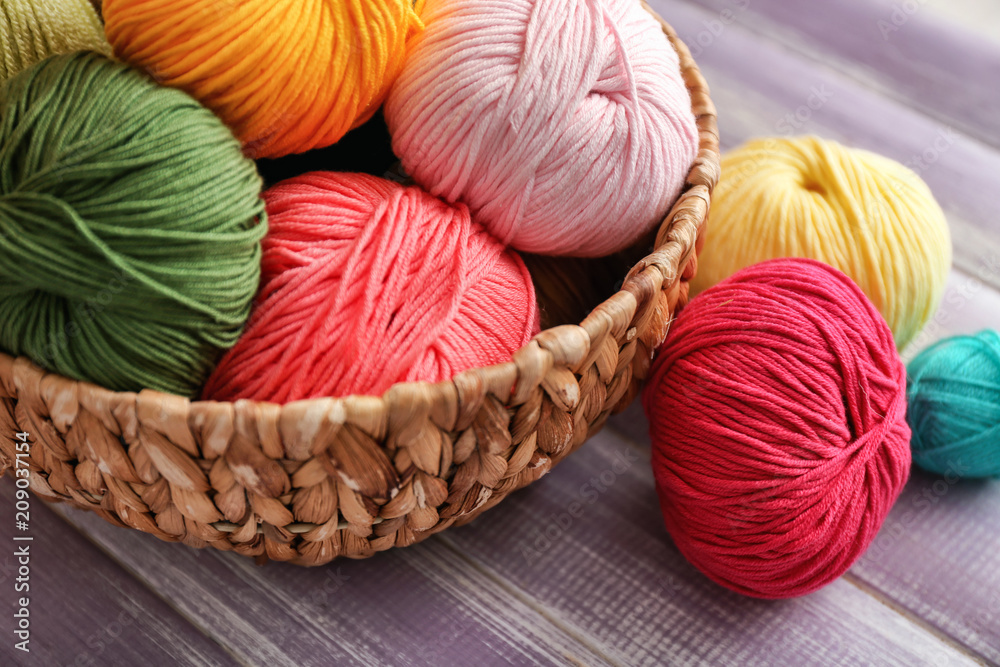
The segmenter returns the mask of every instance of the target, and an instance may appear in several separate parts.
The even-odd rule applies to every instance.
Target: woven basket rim
[[[674,226],[682,220],[691,217],[690,205],[700,206],[693,199],[701,200],[707,208],[721,169],[716,111],[709,94],[709,89],[688,49],[670,25],[659,16],[644,0],[640,0],[642,6],[657,19],[679,56],[680,66],[690,94],[699,132],[699,149],[680,196],[659,227],[653,252],[638,262],[629,273],[619,291],[596,306],[579,326],[593,333],[588,325],[599,319],[606,309],[616,309],[617,302],[627,294],[635,296],[648,292],[647,282],[666,284],[675,276],[678,266],[671,267],[664,264],[664,250],[667,245],[678,242],[670,235]],[[282,404],[245,399],[222,401],[189,398],[148,389],[137,392],[111,390],[87,381],[66,378],[58,373],[38,368],[45,375],[55,375],[77,385],[80,391],[98,394],[114,394],[120,397],[143,396],[162,396],[181,400],[190,404],[241,403],[276,406],[281,409],[307,406],[331,409],[344,401],[369,403],[374,400],[385,401],[390,407],[403,397],[414,394],[444,396],[452,393],[449,388],[464,381],[471,373],[481,372],[491,377],[497,386],[516,383],[518,361],[533,356],[531,348],[539,346],[571,362],[573,356],[570,351],[581,343],[570,325],[559,325],[542,331],[515,353],[510,361],[465,370],[446,380],[434,383],[420,381],[395,383],[381,395],[355,395],[301,399]],[[14,364],[15,357],[0,351],[0,368]],[[692,245],[676,264],[683,264],[695,249]],[[29,358],[21,356],[16,358],[37,367]]]

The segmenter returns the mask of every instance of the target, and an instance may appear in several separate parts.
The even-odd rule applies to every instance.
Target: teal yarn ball
[[[266,230],[261,178],[233,135],[218,118],[185,93],[159,86],[146,75],[99,54],[82,52],[50,57],[5,82],[0,89],[0,345],[6,353],[27,356],[46,369],[118,391],[136,391],[146,388],[194,397],[222,352],[236,343],[259,283],[261,240]]]
[[[918,466],[932,472],[958,474],[964,477],[1000,477],[1000,335],[991,329],[972,336],[958,336],[941,341],[920,353],[910,364],[908,371],[908,421],[912,430],[912,458]]]

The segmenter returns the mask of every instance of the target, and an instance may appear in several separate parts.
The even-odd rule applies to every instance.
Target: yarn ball
[[[160,87],[142,73],[95,53],[82,52],[48,58],[6,82],[0,89],[0,347],[68,377],[90,381],[112,390],[129,391],[147,388],[189,396],[195,394],[222,350],[234,344],[246,319],[259,279],[260,241],[266,230],[260,179],[252,162],[243,156],[239,143],[219,119],[183,92]]]
[[[202,392],[206,398],[219,400],[251,399],[281,403],[305,398],[359,394],[380,395],[397,381],[443,381],[464,370],[510,360],[512,354],[538,332],[538,310],[530,276],[522,261],[471,221],[466,207],[449,205],[418,189],[363,174],[314,172],[281,183],[265,192],[271,228],[264,242],[262,286],[245,334],[221,361]]]
[[[759,598],[785,598],[807,594],[835,580],[854,563],[871,543],[909,476],[909,430],[905,418],[905,369],[895,349],[890,330],[874,306],[847,276],[817,261],[781,258],[746,268],[693,300],[675,321],[654,365],[643,399],[650,424],[653,468],[666,527],[683,555],[707,576],[731,590]]]
[[[102,24],[90,0],[4,0],[0,5],[0,83],[37,62],[51,55],[63,54],[79,50],[91,50],[110,55],[112,49],[105,38]]]
[[[912,449],[914,462],[926,470],[941,474],[955,474],[965,477],[1000,477],[1000,336],[996,331],[986,330],[972,336],[958,336],[941,341],[923,351],[910,362],[907,393],[908,401],[908,420],[913,432]]]
[[[942,297],[951,262],[951,240],[945,217],[926,184],[912,171],[889,158],[815,137],[755,140],[723,156],[721,180],[714,193],[711,217],[692,290],[695,294],[756,262],[779,257],[807,257],[823,261],[847,273],[862,289],[890,324],[898,349],[902,350],[934,315]]]
[[[274,157],[331,145],[353,127],[366,121],[378,108],[402,64],[407,38],[421,27],[411,0],[105,0],[103,7],[107,36],[119,58],[148,70],[162,84],[183,89],[217,113],[234,130],[252,157]]]
[[[680,73],[678,56],[652,15],[634,0],[513,0],[502,3],[485,0],[428,0],[421,15],[427,28],[412,40],[409,56],[386,101],[385,112],[395,150],[407,172],[430,193],[469,205],[474,218],[504,243],[524,251],[552,255],[602,256],[628,247],[661,222],[678,195],[698,151],[698,134],[689,94]]]

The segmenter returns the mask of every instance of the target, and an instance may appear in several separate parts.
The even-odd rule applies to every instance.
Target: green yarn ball
[[[259,282],[261,240],[267,228],[260,179],[253,162],[242,155],[240,144],[221,121],[182,91],[160,87],[143,74],[93,52],[47,58],[0,86],[0,347],[13,355],[26,355],[46,369],[122,392],[146,388],[189,396],[194,396],[221,354],[238,340]]]
[[[911,445],[914,463],[931,472],[969,477],[1000,477],[1000,335],[988,329],[973,336],[958,336],[941,341],[920,353],[910,364],[908,371],[908,421],[912,430]]]

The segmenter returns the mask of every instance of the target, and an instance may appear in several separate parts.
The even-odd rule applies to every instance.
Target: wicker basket
[[[389,548],[410,545],[450,526],[466,523],[516,490],[536,480],[602,426],[611,412],[630,403],[648,372],[653,349],[664,339],[674,310],[685,303],[704,232],[712,191],[720,172],[715,110],[707,88],[688,50],[665,22],[662,27],[677,49],[700,132],[700,151],[684,192],[657,232],[654,251],[633,267],[619,291],[592,310],[581,323],[546,329],[504,364],[462,372],[449,382],[396,384],[381,397],[324,398],[286,404],[197,402],[156,392],[119,393],[45,372],[26,359],[0,355],[0,417],[5,435],[0,439],[0,472],[14,467],[16,432],[30,433],[30,489],[43,498],[93,510],[110,522],[197,547],[210,546],[255,557],[315,566],[339,556],[364,557]],[[557,304],[561,287],[575,280],[564,274],[560,280],[547,281]]]

